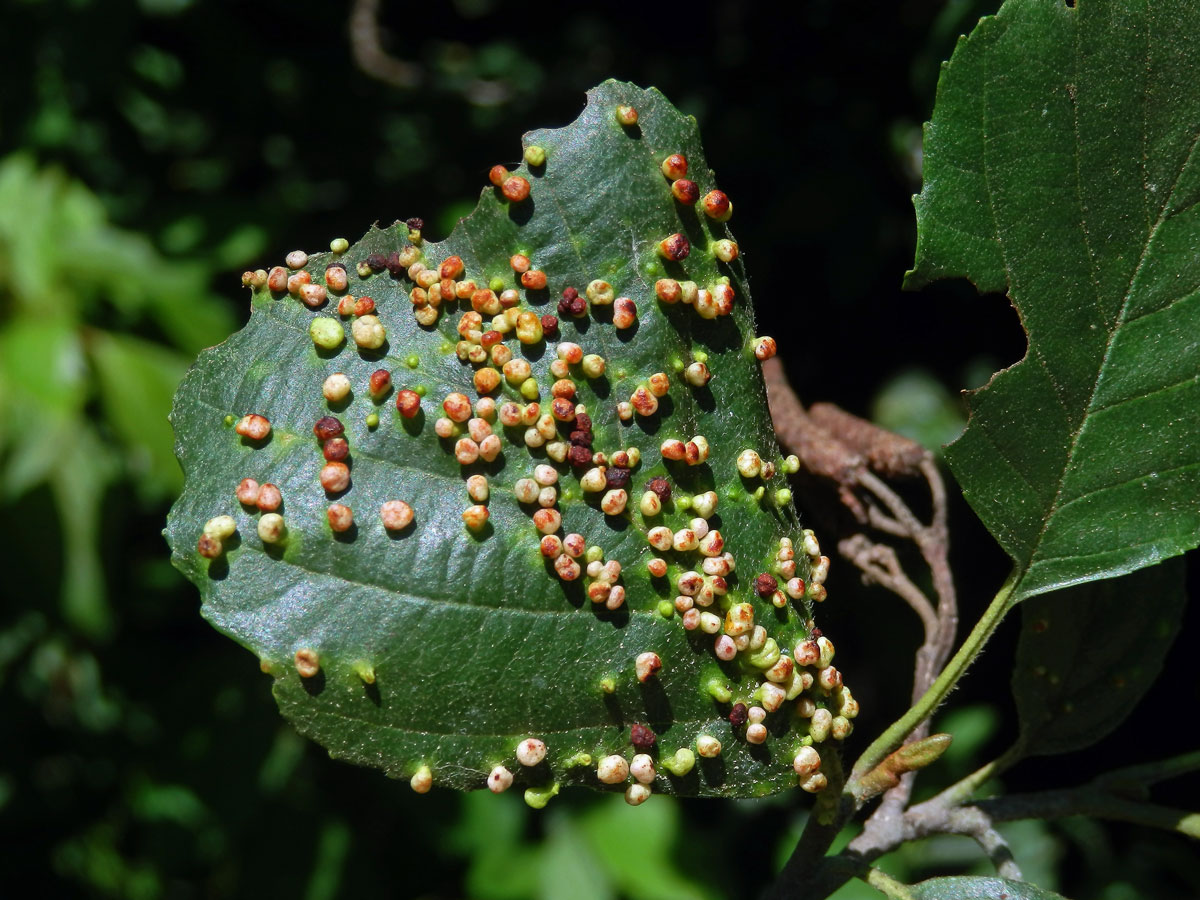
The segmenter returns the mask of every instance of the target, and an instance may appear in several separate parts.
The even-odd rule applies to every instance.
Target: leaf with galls
[[[622,791],[635,804],[653,792],[750,797],[824,782],[792,765],[802,748],[847,736],[858,707],[827,653],[814,644],[811,603],[823,595],[819,544],[796,520],[769,418],[744,270],[725,222],[731,208],[704,161],[696,126],[656,92],[610,81],[591,92],[581,118],[566,128],[526,134],[522,168],[496,167],[476,209],[439,245],[424,240],[419,219],[372,230],[354,246],[335,240],[332,253],[290,253],[282,266],[247,274],[253,309],[247,328],[202,355],[181,386],[172,417],[187,484],[167,526],[175,564],[201,588],[205,617],[258,655],[285,715],[337,757],[381,768],[423,792],[433,785],[498,791],[516,787],[538,807],[569,783]],[[671,180],[686,172],[707,200],[697,208],[676,199]],[[779,576],[781,589],[760,597],[753,581],[764,570]],[[761,711],[762,719],[734,726],[729,717],[735,704]],[[222,538],[202,553],[205,524],[222,515]]]

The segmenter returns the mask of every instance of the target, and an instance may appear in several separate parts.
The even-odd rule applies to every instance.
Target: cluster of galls
[[[652,786],[659,776],[658,767],[652,754],[657,743],[657,735],[647,726],[635,722],[630,729],[630,744],[634,754],[628,760],[624,754],[611,754],[595,760],[590,753],[580,751],[561,761],[564,768],[595,766],[595,779],[600,784],[616,786],[626,784],[624,795],[627,803],[636,807],[652,796]],[[530,737],[519,741],[513,754],[521,769],[535,772],[547,757],[547,745],[541,739]],[[678,748],[673,754],[662,759],[660,766],[674,777],[686,776],[695,765],[695,753],[689,748]],[[485,779],[488,789],[496,794],[506,792],[514,783],[514,771],[504,764],[496,764]],[[558,783],[552,783],[548,786],[528,788],[525,793],[525,800],[531,807],[540,808],[558,792]],[[411,783],[414,789],[423,794],[433,782],[427,766],[421,766]]]
[[[514,354],[509,337],[528,349],[559,337],[560,321],[581,318],[603,307],[618,331],[638,324],[638,304],[601,279],[589,281],[583,293],[570,286],[563,289],[555,317],[523,309],[520,291],[499,277],[480,285],[466,276],[463,259],[451,255],[434,266],[424,260],[419,220],[408,221],[410,244],[389,254],[371,253],[356,266],[361,279],[383,272],[412,282],[409,297],[417,324],[433,329],[442,313],[463,302],[455,354],[474,369],[475,402],[455,391],[444,397],[434,430],[461,465],[492,462],[503,454],[498,424],[531,450],[543,447],[550,461],[574,467],[583,493],[599,495],[599,508],[612,517],[624,515],[640,454],[635,446],[607,455],[594,449],[592,421],[585,406],[576,402],[576,378],[597,379],[605,374],[606,360],[571,342],[559,342],[549,368],[555,380],[548,405],[529,361]],[[708,526],[719,499],[713,490],[678,502],[696,514],[679,530],[648,522],[647,539],[658,553],[699,557],[699,567],[675,576],[676,599],[658,605],[664,617],[678,614],[685,630],[712,636],[714,657],[755,676],[755,686],[729,709],[734,735],[757,745],[768,739],[767,717],[786,706],[809,725],[793,764],[804,790],[815,792],[826,786],[814,744],[847,736],[858,707],[832,663],[833,645],[808,623],[810,638],[800,642],[789,657],[756,621],[752,603],[734,602],[728,577],[737,565],[719,530]],[[561,534],[557,468],[541,463],[512,488],[540,535],[540,550],[560,579],[571,582],[586,576],[589,599],[613,611],[625,604],[621,565],[577,533]],[[352,319],[351,334],[360,350],[379,350],[387,340],[371,297],[350,297],[345,266],[335,261],[326,267],[323,284],[314,284],[303,251],[288,254],[287,267],[245,274],[244,283],[292,295],[314,310],[336,293],[338,315]],[[821,601],[829,562],[806,530],[803,548],[810,558],[809,584],[797,577],[792,542],[781,538],[773,569],[754,578],[751,590],[778,608],[806,596]],[[657,774],[650,752],[656,737],[645,725],[632,728],[633,760],[613,754],[598,761],[595,777],[603,784],[622,784],[632,777],[625,799],[636,806],[648,797]],[[662,278],[655,283],[655,296],[661,303],[690,305],[704,319],[731,314],[736,294],[726,276],[703,288],[693,281]],[[675,153],[661,162],[675,200],[723,223],[733,214],[728,197],[718,189],[701,196],[683,155]],[[325,461],[319,480],[329,495],[350,490],[349,449],[340,420],[326,415],[314,427]],[[281,541],[284,531],[278,488],[244,479],[237,497],[266,511],[258,529],[264,542]],[[655,372],[616,406],[620,421],[655,415],[672,382],[665,372]],[[660,764],[674,776],[691,771],[697,756],[712,758],[723,752],[719,738],[704,732]],[[696,466],[708,461],[710,448],[703,435],[662,440],[662,459]],[[478,531],[487,523],[490,488],[486,475],[474,472],[465,481],[471,504],[462,515],[467,528]],[[508,262],[527,299],[547,289],[548,277],[525,253],[515,253]],[[660,475],[645,483],[638,508],[646,520],[659,516],[672,496],[671,483]],[[530,194],[530,182],[497,165],[488,177],[508,202],[522,203]],[[334,352],[346,341],[343,325],[335,319],[316,317],[309,326],[316,347]],[[206,524],[199,552],[212,558],[237,528],[231,516],[220,516]],[[736,469],[743,478],[771,480],[776,464],[747,449],[737,456]],[[712,377],[705,353],[695,352],[690,364],[675,364],[688,386],[702,389]],[[385,529],[400,530],[413,523],[413,509],[403,501],[391,500],[380,509]],[[547,756],[544,741],[529,737],[516,746],[515,759],[524,768],[538,767]],[[679,232],[658,242],[658,254],[673,264],[687,259],[694,248]],[[271,426],[263,416],[249,415],[238,422],[237,432],[255,443],[267,439]],[[397,391],[396,412],[409,420],[420,414],[423,389]],[[322,391],[330,404],[344,401],[352,388],[344,373],[328,376]],[[633,667],[640,683],[656,676],[664,664],[657,653],[639,653]],[[335,502],[326,511],[331,529],[338,533],[354,526],[352,509]],[[316,650],[302,648],[293,660],[301,677],[316,675],[320,664]],[[715,260],[728,265],[740,256],[736,242],[722,238],[708,247]],[[391,373],[381,369],[372,375],[368,389],[376,403],[392,389]],[[497,764],[486,780],[497,794],[513,785],[513,773]],[[748,345],[758,361],[775,356],[775,339],[763,336]],[[423,764],[412,777],[413,790],[428,791],[434,778],[430,767]],[[557,790],[557,784],[525,792],[530,805],[542,806]],[[668,577],[668,559],[657,555],[646,560],[649,577]],[[527,402],[496,402],[492,396],[505,382]],[[546,164],[545,150],[530,146],[524,156],[532,168]],[[616,119],[627,128],[637,123],[637,110],[619,106]],[[713,683],[708,690],[721,703],[735,700],[729,689]],[[590,755],[579,752],[566,765],[592,764]],[[375,674],[365,663],[355,669],[367,681]],[[340,239],[330,246],[343,254],[349,245]],[[789,456],[783,471],[794,471],[799,462]],[[781,488],[774,499],[786,503],[791,493]],[[764,486],[750,494],[761,500]]]

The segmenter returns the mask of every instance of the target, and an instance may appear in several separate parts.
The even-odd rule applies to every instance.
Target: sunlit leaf
[[[930,879],[909,888],[914,900],[1065,900],[1059,894],[1039,888],[1033,884],[995,877],[975,876],[957,876]]]
[[[977,513],[1018,565],[1015,599],[1139,569],[1195,547],[1200,539],[1200,266],[1200,158],[1196,151],[1200,128],[1200,8],[1187,0],[1150,5],[1092,0],[1074,5],[1055,0],[1008,0],[995,17],[984,18],[942,71],[934,117],[926,129],[924,190],[916,200],[919,228],[917,256],[908,287],[947,277],[968,277],[982,290],[1008,293],[1030,338],[1027,356],[970,396],[971,417],[964,435],[947,450],[947,459]]]

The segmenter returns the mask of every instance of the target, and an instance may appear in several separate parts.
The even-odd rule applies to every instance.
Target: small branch
[[[911,708],[871,744],[856,763],[851,773],[850,782],[854,783],[864,774],[877,766],[885,757],[902,744],[909,735],[932,714],[957,683],[1011,607],[1011,596],[1019,580],[1015,571],[994,598],[963,644],[931,686]]]
[[[381,32],[378,20],[380,0],[355,0],[349,16],[348,26],[351,51],[356,64],[365,73],[392,86],[405,89],[416,87],[421,81],[421,69],[416,65],[388,54],[383,48]]]
[[[865,470],[856,474],[856,481],[887,507],[892,516],[906,531],[907,536],[915,540],[926,529],[912,512],[907,505],[886,483],[870,472]]]
[[[1022,874],[1004,837],[995,829],[993,818],[985,811],[977,807],[952,808],[926,803],[912,809],[905,813],[900,827],[886,833],[881,829],[871,831],[865,830],[848,845],[845,854],[858,861],[871,861],[907,842],[938,834],[952,834],[970,837],[981,847],[1002,877],[1021,880]]]
[[[886,588],[901,597],[920,617],[925,627],[927,642],[937,634],[939,627],[937,614],[927,598],[905,574],[901,568],[895,551],[892,547],[873,543],[864,535],[858,534],[839,542],[838,551],[862,571],[864,584],[874,583]]]
[[[1012,821],[1026,819],[1042,819],[1081,815],[1127,822],[1178,832],[1192,838],[1200,839],[1200,814],[1118,796],[1093,784],[1081,787],[1024,794],[1016,794],[979,801],[975,806],[996,821]]]
[[[961,780],[951,785],[934,797],[927,800],[925,804],[947,807],[959,806],[970,800],[983,784],[999,775],[1024,758],[1024,746],[1018,741],[999,757],[989,762]]]
[[[945,827],[936,830],[946,833],[966,835],[973,838],[985,852],[1001,877],[1022,880],[1022,874],[1005,839],[993,826],[993,819],[980,809],[972,807],[952,810],[947,813]]]
[[[860,870],[851,861],[849,870],[845,868],[845,861],[839,864],[842,868],[828,866],[834,860],[826,857],[828,850],[854,811],[853,799],[842,791],[845,780],[840,754],[833,752],[823,763],[822,771],[828,776],[828,786],[818,795],[799,841],[782,870],[768,891],[765,900],[823,900],[852,876],[859,874]]]
[[[908,886],[888,875],[878,868],[872,867],[868,871],[864,879],[867,883],[892,900],[914,900],[914,896]]]
[[[1097,786],[1124,795],[1130,794],[1132,789],[1136,791],[1138,796],[1144,796],[1146,788],[1161,781],[1187,774],[1200,770],[1200,751],[1195,751],[1163,760],[1121,768],[1096,778],[1093,783]]]
[[[877,787],[859,789],[861,781],[904,743],[925,740],[929,730],[929,717],[957,682],[1009,608],[1008,597],[1016,582],[1010,578],[947,668],[958,627],[957,599],[948,560],[947,498],[944,483],[933,456],[915,443],[828,404],[815,404],[806,412],[788,383],[780,362],[771,359],[763,367],[777,437],[781,444],[796,454],[807,472],[836,484],[838,498],[856,520],[890,536],[913,541],[929,568],[937,599],[936,607],[903,570],[893,547],[874,543],[862,533],[840,540],[838,550],[862,572],[864,583],[877,583],[903,599],[922,621],[925,637],[915,656],[911,709],[868,748],[853,769],[848,787],[858,806],[879,791]],[[897,845],[904,839],[906,807],[911,796],[916,771],[899,770],[890,788],[845,857],[851,861],[872,858],[853,851]],[[929,524],[923,523],[880,475],[889,478],[923,476],[929,487],[932,512]],[[974,835],[1004,874],[1017,872],[1012,858],[998,859],[1004,841],[989,825]],[[816,870],[809,858],[801,871],[793,869],[800,847],[785,871],[785,877],[808,877]]]
[[[895,536],[907,539],[911,538],[911,531],[896,520],[888,516],[873,505],[866,508],[866,521],[875,529]]]

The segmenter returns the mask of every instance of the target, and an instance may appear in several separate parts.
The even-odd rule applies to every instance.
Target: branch
[[[1200,751],[1194,751],[1163,760],[1121,768],[1097,777],[1092,784],[1118,794],[1143,798],[1148,794],[1148,787],[1161,781],[1187,774],[1200,770]]]
[[[863,878],[866,882],[892,900],[913,900],[914,896],[908,886],[898,881],[877,868],[871,867]]]
[[[1178,832],[1191,838],[1200,839],[1200,814],[1147,802],[1132,800],[1112,793],[1092,784],[1083,787],[1004,796],[979,801],[975,806],[996,821],[1011,821],[1025,819],[1041,819],[1083,815],[1132,823]]]
[[[898,595],[916,612],[924,625],[924,641],[916,653],[912,693],[913,705],[926,694],[945,665],[953,646],[958,624],[957,601],[948,559],[947,503],[944,482],[932,456],[913,441],[891,433],[829,404],[815,404],[806,412],[789,384],[780,362],[770,359],[763,366],[778,441],[797,454],[807,472],[836,483],[840,500],[857,520],[892,536],[913,540],[929,568],[937,599],[937,609],[902,570],[893,547],[876,544],[860,533],[839,542],[839,551],[860,569],[865,583],[877,583]],[[883,828],[892,833],[900,827],[900,817],[910,797],[916,774],[909,772],[889,791],[865,828]],[[907,505],[876,473],[890,478],[923,476],[929,487],[932,510],[931,522],[923,524]],[[916,741],[928,735],[928,722],[922,719],[905,739]]]
[[[865,830],[849,844],[844,854],[859,864],[867,863],[905,842],[940,833],[971,835],[986,851],[1003,877],[1020,878],[1003,839],[992,826],[997,822],[1085,815],[1151,826],[1200,839],[1200,814],[1147,802],[1148,784],[1200,770],[1200,751],[1156,762],[1111,771],[1080,787],[1002,796],[962,805],[981,782],[1021,757],[1019,745],[1010,751],[938,795],[904,812],[900,824]]]
[[[850,537],[839,549],[863,571],[865,578],[888,588],[905,600],[919,615],[925,627],[925,640],[917,655],[912,696],[914,701],[926,692],[950,655],[958,623],[956,596],[948,562],[947,502],[944,482],[930,454],[913,441],[891,433],[829,404],[814,404],[807,412],[790,386],[779,360],[771,359],[762,366],[778,441],[798,456],[807,472],[836,483],[839,497],[856,519],[890,535],[913,540],[929,568],[938,600],[936,612],[914,583],[901,571],[892,548],[877,548],[863,536]],[[930,524],[923,524],[905,503],[875,472],[891,477],[923,475],[930,489],[932,516]]]
[[[372,77],[398,88],[409,89],[417,86],[421,79],[421,70],[417,65],[392,56],[383,49],[381,32],[378,20],[380,0],[355,0],[348,21],[349,38],[353,58],[359,68]]]
[[[864,584],[874,583],[886,588],[901,597],[920,617],[925,627],[926,639],[936,634],[939,627],[937,614],[927,598],[906,575],[901,568],[895,551],[892,547],[873,543],[865,535],[857,534],[839,542],[838,551],[862,571]]]

